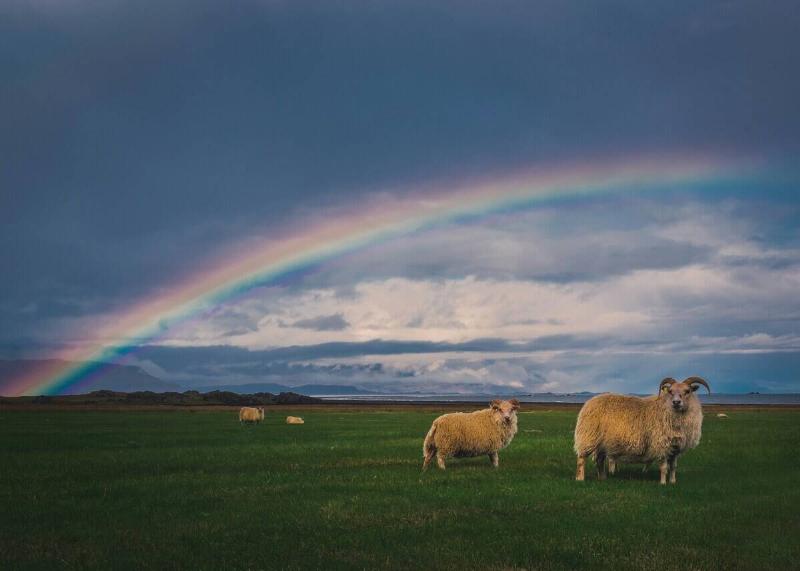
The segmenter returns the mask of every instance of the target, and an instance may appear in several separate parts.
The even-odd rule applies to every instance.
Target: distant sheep
[[[239,412],[239,419],[240,423],[258,423],[265,418],[264,412],[264,408],[242,407]]]
[[[602,394],[588,400],[580,411],[576,425],[574,449],[577,455],[576,480],[583,481],[585,476],[585,458],[591,455],[597,466],[599,480],[605,479],[607,458],[609,471],[613,474],[617,462],[630,463],[645,463],[645,468],[652,462],[659,461],[661,484],[676,483],[677,457],[684,451],[696,447],[700,440],[703,416],[700,401],[694,393],[702,385],[711,393],[707,382],[699,377],[690,377],[681,382],[668,377],[661,381],[657,395],[645,398],[615,394]]]
[[[517,431],[517,412],[520,403],[515,399],[508,401],[492,400],[489,408],[470,413],[453,413],[443,415],[434,420],[423,444],[423,469],[427,469],[435,454],[439,469],[446,469],[445,462],[448,457],[472,457],[487,454],[493,466],[497,467],[499,463],[498,452],[509,445]]]
[[[728,418],[728,415],[724,413],[718,413],[716,416],[719,418]]]
[[[293,416],[287,416],[286,421],[287,424],[304,424],[304,420],[302,418]]]

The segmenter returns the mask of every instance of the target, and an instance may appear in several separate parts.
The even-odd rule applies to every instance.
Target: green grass
[[[553,411],[520,414],[520,431],[511,446],[500,454],[500,468],[494,471],[486,458],[451,460],[447,471],[420,472],[422,439],[435,414],[424,412],[375,412],[297,411],[307,419],[302,427],[282,424],[287,411],[271,412],[260,426],[240,427],[232,412],[159,412],[9,411],[0,411],[0,568],[323,569],[427,568],[431,569],[796,569],[800,560],[800,484],[797,453],[800,442],[800,413],[791,411],[731,412],[728,420],[707,415],[701,445],[680,458],[677,486],[660,487],[655,468],[643,475],[639,466],[625,466],[607,482],[596,482],[593,467],[585,483],[574,482],[574,458],[571,449],[575,412]]]

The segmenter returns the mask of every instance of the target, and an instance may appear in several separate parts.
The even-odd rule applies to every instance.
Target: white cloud
[[[599,281],[560,283],[511,280],[499,281],[470,277],[435,281],[394,278],[357,284],[351,295],[339,297],[334,290],[293,291],[269,289],[261,299],[253,297],[237,306],[235,314],[242,314],[244,323],[257,322],[257,328],[242,327],[239,335],[231,318],[232,312],[223,312],[224,318],[198,320],[176,330],[170,338],[171,343],[192,345],[233,344],[254,349],[290,345],[307,345],[336,341],[356,342],[380,339],[458,343],[479,338],[499,338],[514,342],[554,335],[609,337],[625,342],[641,339],[686,343],[691,338],[732,337],[726,327],[746,328],[739,335],[764,334],[770,339],[781,339],[780,332],[770,331],[770,323],[759,323],[769,316],[797,316],[796,292],[800,290],[800,273],[796,270],[766,271],[735,267],[701,265],[665,270],[641,270]],[[334,330],[317,330],[291,326],[327,315],[340,315],[349,326]]]
[[[365,341],[373,339],[420,340],[455,343],[477,338],[497,337],[514,341],[559,334],[603,334],[640,327],[649,320],[649,313],[619,297],[616,301],[606,291],[608,283],[558,284],[511,280],[499,281],[468,277],[436,281],[395,278],[361,283],[355,286],[353,295],[339,298],[334,290],[282,291],[276,298],[274,290],[268,291],[269,299],[250,299],[237,306],[235,313],[244,315],[243,322],[251,323],[260,312],[270,311],[259,318],[257,331],[243,329],[240,335],[232,335],[231,311],[223,312],[224,318],[204,318],[180,328],[171,337],[172,342],[198,345],[230,342],[250,348],[264,348],[277,345],[312,344],[330,341]],[[350,325],[339,330],[315,330],[291,325],[334,314],[339,315]]]

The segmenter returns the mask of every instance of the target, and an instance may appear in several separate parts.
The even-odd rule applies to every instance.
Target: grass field
[[[451,460],[447,471],[420,472],[422,439],[436,413],[416,411],[269,410],[265,424],[240,427],[233,412],[0,411],[0,568],[319,569],[429,568],[433,569],[797,569],[800,561],[800,484],[799,471],[800,411],[734,411],[724,420],[707,413],[701,445],[681,458],[676,486],[660,487],[655,468],[643,475],[639,466],[628,466],[606,481],[575,482],[571,435],[576,415],[574,409],[521,413],[517,438],[500,456],[500,468],[494,471],[486,458]],[[308,422],[300,427],[282,424],[286,414],[300,414]]]

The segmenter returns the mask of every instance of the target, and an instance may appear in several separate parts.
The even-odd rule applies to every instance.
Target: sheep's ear
[[[501,402],[498,400],[496,399],[490,402],[490,407],[494,409],[499,409],[501,405]]]
[[[690,384],[690,388],[692,392],[696,392],[699,388],[700,385],[696,384],[692,384],[691,386]]]
[[[520,404],[518,400],[516,399],[512,399],[508,402],[510,402],[514,410],[520,409],[519,408]]]

